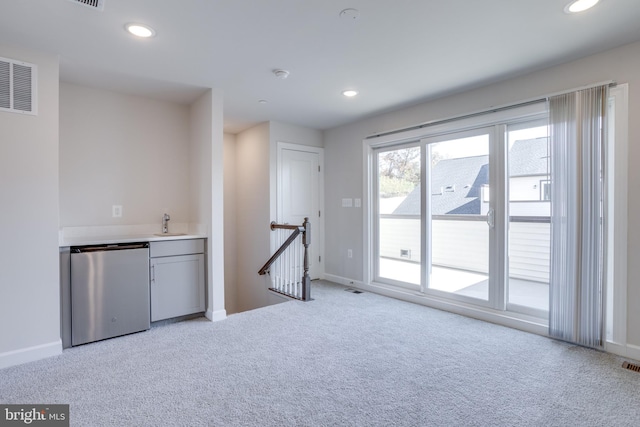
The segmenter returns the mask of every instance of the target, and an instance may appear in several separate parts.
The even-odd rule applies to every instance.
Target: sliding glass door
[[[374,240],[374,280],[380,283],[411,289],[424,294],[500,310],[507,310],[544,318],[548,310],[549,234],[549,207],[551,196],[549,189],[547,119],[535,120],[506,122],[464,131],[442,133],[406,143],[374,150]]]
[[[471,132],[451,134],[423,140],[428,153],[425,182],[428,190],[424,212],[428,231],[426,236],[428,245],[426,265],[427,271],[426,289],[434,291],[460,297],[489,301],[490,261],[493,256],[491,248],[492,221],[495,221],[495,210],[490,201],[490,173],[492,169],[490,151],[493,129],[482,129]]]
[[[415,289],[420,289],[421,277],[422,246],[421,239],[423,232],[420,209],[422,204],[421,185],[423,147],[414,143],[402,147],[377,151],[375,161],[376,165],[377,215],[377,242],[375,254],[376,262],[376,276],[380,281]]]
[[[494,142],[495,127],[424,139],[402,146],[377,151],[375,156],[377,201],[376,224],[375,276],[378,281],[437,295],[473,301],[486,305],[490,304],[490,260],[494,258],[491,247],[495,210],[490,201],[491,147]]]
[[[508,233],[508,282],[507,295],[508,309],[541,317],[547,314],[549,305],[550,238],[551,234],[550,208],[551,200],[549,167],[550,163],[548,130],[546,119],[509,125],[507,129],[508,149],[508,206],[509,210]]]

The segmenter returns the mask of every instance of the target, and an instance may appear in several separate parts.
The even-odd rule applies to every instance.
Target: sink
[[[166,237],[179,236],[183,236],[188,235],[185,233],[156,233],[155,236]]]

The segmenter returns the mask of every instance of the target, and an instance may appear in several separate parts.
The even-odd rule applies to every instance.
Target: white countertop
[[[203,229],[197,225],[183,223],[171,224],[170,233],[166,234],[161,234],[160,226],[156,224],[139,225],[111,226],[67,227],[62,228],[59,233],[59,247],[109,244],[177,240],[195,239],[206,238],[206,234],[199,232]]]
[[[101,236],[79,237],[66,238],[60,241],[59,246],[62,247],[91,245],[124,243],[145,242],[192,239],[207,238],[205,236],[194,234],[187,234],[173,235],[169,234],[167,235],[133,235],[111,236]]]

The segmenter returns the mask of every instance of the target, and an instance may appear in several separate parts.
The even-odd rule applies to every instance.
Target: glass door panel
[[[508,207],[509,211],[508,230],[508,262],[507,293],[508,309],[534,315],[542,315],[548,311],[549,303],[550,228],[550,205],[551,197],[550,190],[548,130],[545,120],[515,125],[509,125],[507,129],[508,153]]]
[[[412,146],[378,152],[376,156],[377,180],[377,217],[376,274],[376,279],[394,284],[405,285],[415,288],[421,285],[421,258],[422,254],[421,241],[422,230],[421,221],[421,197],[420,184],[422,163],[421,146]]]
[[[490,165],[490,134],[475,132],[475,135],[462,137],[451,135],[445,140],[427,140],[428,157],[427,176],[428,200],[426,204],[427,219],[428,269],[427,289],[448,293],[447,294],[489,301],[490,229],[487,218],[493,218],[489,201]]]

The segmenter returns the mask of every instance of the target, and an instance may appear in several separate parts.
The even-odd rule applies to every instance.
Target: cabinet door
[[[155,258],[150,259],[151,275],[151,322],[205,311],[204,280],[204,254],[197,255],[190,255]]]

